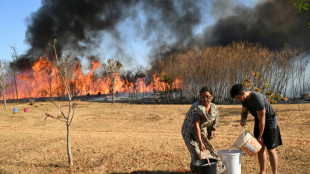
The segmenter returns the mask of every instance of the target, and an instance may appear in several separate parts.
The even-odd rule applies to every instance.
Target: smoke
[[[281,49],[285,43],[289,44],[296,47],[310,47],[309,30],[307,27],[310,17],[308,11],[297,15],[295,7],[287,1],[273,0],[267,0],[263,1],[253,8],[244,6],[230,0],[217,0],[213,1],[199,0],[194,1],[190,0],[153,0],[149,1],[141,0],[103,0],[99,1],[85,0],[42,0],[42,4],[41,8],[30,16],[26,36],[26,42],[30,44],[30,49],[26,53],[20,57],[18,65],[31,65],[39,56],[51,54],[48,45],[55,37],[58,41],[58,48],[59,54],[63,54],[64,51],[82,56],[86,56],[91,55],[94,50],[101,49],[102,42],[108,41],[111,48],[102,48],[106,52],[114,52],[115,57],[132,64],[135,63],[134,58],[126,48],[126,44],[133,42],[128,40],[134,38],[145,41],[146,45],[149,49],[148,58],[156,59],[169,52],[195,46],[199,46],[226,45],[234,41],[241,41],[258,42],[271,49]],[[205,19],[205,14],[212,14],[214,19],[216,20],[212,26],[204,26]],[[197,34],[197,27],[205,28]],[[212,11],[206,7],[213,4]],[[19,68],[25,68],[25,66],[19,66]]]
[[[208,45],[226,45],[236,41],[246,41],[256,43],[260,43],[271,50],[278,50],[283,48],[285,44],[289,45],[296,48],[305,48],[309,49],[310,43],[310,30],[306,27],[310,21],[310,14],[308,11],[304,11],[298,15],[294,6],[289,1],[275,0],[266,0],[257,4],[253,9],[242,6],[232,6],[228,13],[221,15],[222,11],[218,9],[223,9],[227,8],[227,4],[217,3],[214,4],[216,7],[212,13],[214,16],[218,17],[216,22],[213,26],[206,28],[202,37],[197,39],[201,44]]]
[[[130,13],[124,7],[133,5],[133,1],[116,1],[112,0],[108,1],[72,0],[42,0],[42,5],[39,10],[31,15],[27,29],[26,36],[26,40],[31,47],[26,54],[25,57],[37,57],[45,54],[48,49],[48,44],[54,39],[58,39],[58,47],[60,54],[64,50],[68,50],[72,52],[76,52],[83,53],[81,52],[91,49],[98,48],[102,40],[101,31],[106,30],[116,32],[115,27],[117,23]]]
[[[147,45],[153,50],[170,45],[172,39],[174,43],[184,43],[193,37],[192,28],[196,25],[200,23],[200,10],[199,5],[201,0],[194,3],[190,0],[186,0],[180,1],[176,0],[172,1],[160,0],[151,1],[135,0],[104,0],[100,1],[82,0],[42,0],[42,5],[37,12],[33,13],[28,20],[29,21],[26,33],[26,42],[30,45],[30,49],[25,54],[21,56],[20,60],[26,61],[28,58],[28,65],[38,57],[44,55],[50,56],[51,52],[48,44],[54,39],[58,39],[58,48],[59,54],[62,54],[64,50],[70,53],[77,53],[81,55],[85,54],[100,48],[100,44],[106,39],[104,36],[109,36],[111,41],[110,45],[112,46],[116,56],[121,57],[128,61],[131,59],[130,54],[123,48],[127,38],[123,38],[122,34],[132,26],[134,26],[137,33],[140,38],[146,41]],[[180,48],[183,44],[174,44]],[[111,50],[105,49],[106,52]]]

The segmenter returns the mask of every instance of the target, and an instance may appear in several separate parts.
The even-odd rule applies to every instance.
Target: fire
[[[42,57],[40,57],[33,65],[32,70],[20,72],[16,75],[16,81],[18,90],[18,98],[29,98],[52,97],[64,96],[67,93],[61,83],[57,68],[53,67],[50,62]],[[101,65],[98,60],[92,60],[89,68],[89,72],[85,74],[82,70],[82,66],[79,61],[75,62],[73,76],[70,82],[70,88],[74,96],[87,95],[111,94],[110,88],[111,82],[108,78],[103,76],[100,70]],[[125,79],[121,79],[121,77],[117,76],[114,87],[114,91],[117,93],[146,93],[154,91],[162,91],[169,90],[166,84],[159,79],[161,78],[153,74],[153,82],[149,85],[146,84],[146,78],[139,78],[134,82],[129,82]],[[13,80],[11,80],[11,84],[7,91],[6,95],[7,99],[17,99],[15,86]],[[177,78],[170,88],[181,88],[182,80]]]
[[[182,87],[183,81],[181,79],[177,78],[175,79],[173,83],[169,84],[170,83],[165,83],[162,79],[155,74],[153,76],[154,81],[149,85],[156,91],[167,91],[175,89],[182,89]],[[167,75],[164,73],[160,74],[163,75]]]
[[[155,74],[153,76],[154,82],[151,83],[152,88],[157,91],[166,91],[166,87],[165,83],[160,81],[160,77],[156,77],[158,76]]]
[[[137,88],[136,92],[139,93],[147,92],[151,92],[152,90],[151,86],[146,86],[145,82],[145,78],[139,78],[136,83]]]

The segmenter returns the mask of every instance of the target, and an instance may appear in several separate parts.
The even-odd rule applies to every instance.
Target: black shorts
[[[277,128],[267,129],[265,127],[263,135],[263,140],[265,145],[268,150],[273,149],[281,145],[283,145],[282,142],[279,126],[275,127]],[[254,137],[257,139],[259,135],[259,129],[254,128]]]

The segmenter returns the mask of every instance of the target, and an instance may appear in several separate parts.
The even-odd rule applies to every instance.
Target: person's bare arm
[[[212,129],[211,133],[210,140],[214,138],[215,138],[215,137],[217,133],[217,127],[216,127],[218,123],[219,113],[218,114],[218,110],[219,109],[215,108],[216,109],[215,113],[216,115],[215,116],[215,120],[212,126],[213,131]]]
[[[262,111],[257,111],[257,113],[259,121],[259,133],[258,140],[260,143],[264,140],[262,139],[263,135],[265,126],[266,114],[265,110],[260,110]]]
[[[241,118],[240,126],[241,125],[243,128],[246,124],[246,120],[248,115],[248,109],[246,107],[242,107]]]
[[[200,124],[200,120],[196,120],[198,121],[194,121],[194,123],[195,131],[198,143],[199,143],[199,147],[201,151],[205,150],[205,147],[202,141],[201,133]]]

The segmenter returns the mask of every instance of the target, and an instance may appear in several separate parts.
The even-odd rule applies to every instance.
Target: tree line
[[[224,46],[218,46],[188,49],[171,52],[160,58],[155,60],[151,63],[151,67],[146,73],[141,66],[131,70],[123,71],[123,65],[120,61],[111,59],[105,64],[102,65],[103,74],[90,73],[92,82],[81,81],[79,74],[72,74],[78,66],[72,64],[69,68],[72,75],[69,86],[73,96],[81,95],[81,90],[77,86],[85,87],[91,91],[91,89],[100,88],[100,83],[97,83],[103,76],[109,79],[109,91],[113,98],[116,92],[114,89],[115,80],[118,79],[124,81],[123,88],[129,90],[129,98],[136,97],[139,92],[138,85],[138,81],[142,79],[147,79],[146,86],[151,87],[154,94],[154,98],[158,98],[160,102],[191,102],[197,99],[199,90],[204,86],[209,86],[215,91],[215,102],[223,102],[230,101],[229,91],[231,86],[236,83],[242,83],[245,79],[250,78],[252,72],[257,72],[270,85],[268,90],[274,91],[288,98],[300,98],[304,94],[309,94],[310,86],[309,55],[304,50],[296,49],[286,45],[282,50],[273,51],[266,48],[261,45],[247,42],[239,42]],[[66,95],[65,88],[56,80],[50,76],[49,81],[49,89],[44,89],[41,96],[49,96],[57,91],[58,96]],[[6,92],[2,89],[9,87],[2,79],[3,83],[1,87],[1,96]],[[8,85],[14,88],[17,96],[17,87],[14,85]],[[76,59],[70,59],[71,64],[75,63]],[[257,81],[257,86],[261,86],[261,82]],[[7,78],[12,75],[3,75]],[[82,82],[86,84],[76,85]],[[16,79],[10,82],[16,82]],[[16,73],[13,73],[14,78]]]
[[[266,79],[270,85],[269,90],[282,94],[282,96],[290,98],[299,98],[304,94],[309,93],[310,89],[309,55],[302,49],[295,49],[287,45],[281,50],[270,50],[257,43],[257,44],[246,42],[235,42],[225,46],[221,46],[205,47],[200,49],[196,48],[173,52],[152,62],[152,68],[148,71],[148,75],[155,74],[167,74],[173,78],[178,77],[182,79],[182,97],[191,98],[195,99],[200,88],[204,86],[209,86],[214,90],[215,100],[219,102],[230,100],[229,91],[231,86],[236,83],[242,83],[246,78],[250,77],[252,72],[259,72],[262,78]]]

